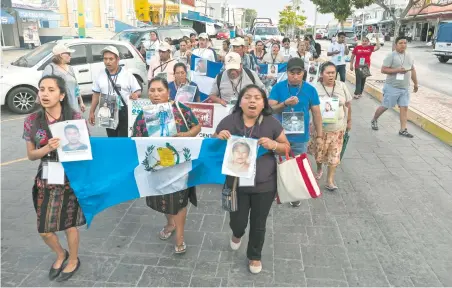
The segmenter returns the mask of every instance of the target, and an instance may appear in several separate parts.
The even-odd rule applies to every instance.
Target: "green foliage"
[[[335,18],[340,22],[344,22],[346,19],[352,15],[352,8],[354,7],[359,9],[371,5],[375,0],[312,0],[313,3],[318,6],[318,11],[323,14],[333,13]]]
[[[293,7],[288,6],[283,10],[279,12],[279,22],[278,26],[280,30],[287,32],[290,28],[294,28],[304,26],[305,21],[306,17],[302,15],[296,15],[296,11],[291,8]]]

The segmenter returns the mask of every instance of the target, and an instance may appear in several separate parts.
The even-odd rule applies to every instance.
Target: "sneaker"
[[[290,205],[293,207],[299,207],[301,205],[301,201],[296,201],[294,202],[290,202]]]
[[[373,130],[379,130],[378,124],[377,120],[372,120],[371,122],[371,126]]]
[[[235,251],[239,249],[241,245],[241,240],[240,238],[240,242],[236,243],[232,241],[232,238],[230,241],[230,245],[231,249]]]
[[[402,136],[409,138],[413,138],[414,136],[407,131],[407,129],[405,129],[400,131],[399,130],[399,135]]]

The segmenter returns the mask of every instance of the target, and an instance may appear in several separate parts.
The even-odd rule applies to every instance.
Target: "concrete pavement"
[[[238,252],[232,252],[228,246],[228,240],[231,235],[228,225],[228,216],[221,208],[219,186],[206,186],[198,188],[199,206],[189,208],[186,229],[187,254],[175,256],[172,241],[163,242],[156,236],[164,223],[164,216],[147,208],[143,198],[110,208],[96,217],[90,229],[82,228],[80,252],[81,268],[75,277],[64,285],[71,286],[279,286],[452,286],[452,180],[452,149],[412,124],[408,128],[416,137],[410,140],[398,136],[398,115],[390,110],[379,119],[380,131],[370,130],[370,120],[378,103],[367,95],[353,103],[353,128],[347,151],[337,173],[337,183],[340,188],[336,193],[325,192],[320,199],[305,202],[298,208],[274,204],[267,222],[267,233],[263,253],[263,272],[252,276],[247,270],[244,244]],[[36,231],[36,218],[31,199],[32,180],[36,172],[37,162],[22,161],[2,166],[2,201],[1,286],[59,286],[47,280],[48,270],[55,257],[44,244]],[[23,120],[10,115],[1,115],[2,162],[25,157],[25,144],[21,139]],[[95,130],[92,135],[102,136],[103,130]],[[59,233],[65,247],[63,233]]]

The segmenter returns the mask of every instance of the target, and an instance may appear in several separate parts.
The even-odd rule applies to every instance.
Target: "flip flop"
[[[338,189],[338,185],[337,187],[336,185],[330,186],[328,185],[329,184],[325,185],[325,188],[330,191],[334,191]]]
[[[315,179],[320,180],[323,174],[323,170],[322,170],[318,173],[316,173],[315,178]]]
[[[353,98],[355,99],[359,99],[361,97],[358,95],[354,95]]]
[[[181,245],[175,245],[175,254],[182,254],[186,252],[186,249],[187,247],[184,241]]]
[[[166,240],[170,238],[174,232],[175,231],[175,227],[174,225],[170,225],[169,227],[174,227],[174,229],[170,231],[167,230],[169,229],[166,229],[167,226],[163,227],[161,231],[159,233],[159,238],[162,240]],[[168,232],[165,232],[166,231]]]

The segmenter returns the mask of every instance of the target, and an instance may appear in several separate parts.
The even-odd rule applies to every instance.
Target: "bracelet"
[[[275,146],[272,150],[274,153],[275,151],[276,150],[278,146],[278,142],[276,140],[275,142]]]
[[[283,103],[285,107],[288,107],[288,105],[286,105],[285,100]]]

